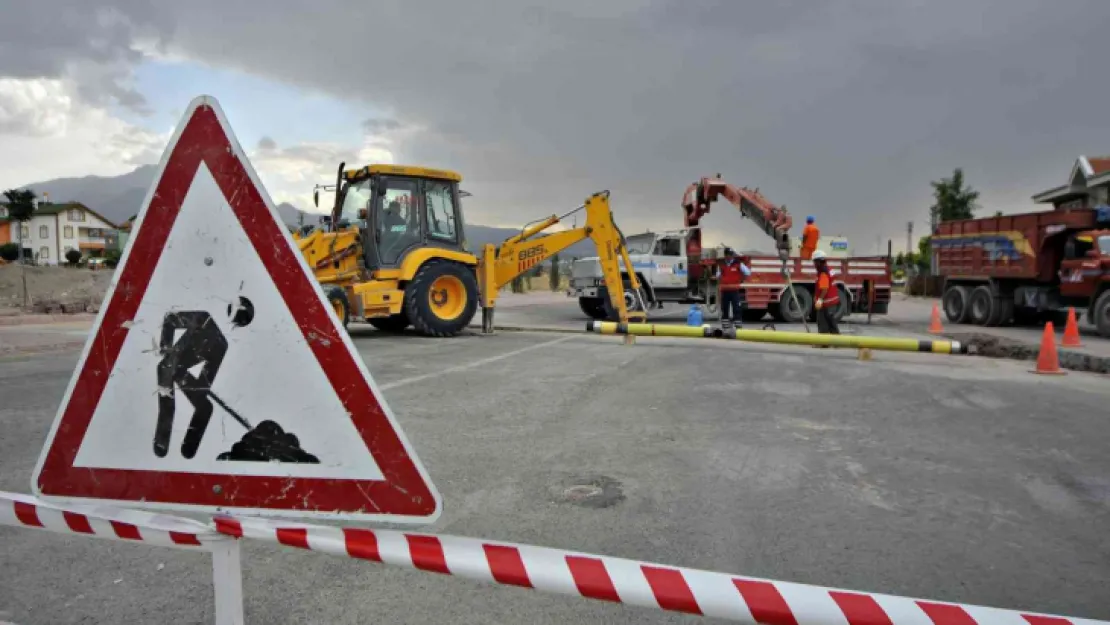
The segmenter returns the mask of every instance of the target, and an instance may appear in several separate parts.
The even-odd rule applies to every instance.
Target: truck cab
[[[625,303],[629,310],[642,311],[666,301],[683,301],[687,298],[689,266],[685,252],[687,235],[685,231],[658,233],[647,232],[627,237],[625,241],[633,271],[641,285],[640,293],[633,292],[627,280],[623,286]],[[604,319],[609,316],[605,305],[606,295],[600,262],[597,257],[586,257],[574,261],[571,268],[570,295],[578,297],[583,312],[596,319]],[[627,276],[628,269],[622,260],[619,266],[623,275]]]
[[[1061,295],[1067,298],[1090,298],[1099,296],[1101,291],[1110,284],[1110,230],[1091,230],[1078,232],[1068,238],[1064,245],[1063,255],[1058,273]],[[1099,310],[1096,303],[1094,311]],[[1108,309],[1104,314],[1110,314]],[[1097,324],[1097,319],[1091,319]]]

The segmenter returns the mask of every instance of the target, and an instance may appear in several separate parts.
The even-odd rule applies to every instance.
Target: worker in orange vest
[[[716,277],[718,278],[721,330],[730,331],[734,327],[742,328],[742,312],[745,296],[741,285],[744,279],[751,275],[751,270],[742,260],[736,257],[734,250],[726,246],[724,250],[724,263],[717,267]]]
[[[803,230],[801,249],[801,259],[806,260],[811,259],[817,248],[820,232],[818,228],[815,224],[815,218],[812,216],[807,216],[806,220],[806,224]]]
[[[838,335],[840,333],[836,319],[836,312],[840,304],[839,295],[839,289],[834,282],[828,266],[826,255],[823,251],[816,251],[811,255],[817,274],[814,305],[819,333],[833,334]]]

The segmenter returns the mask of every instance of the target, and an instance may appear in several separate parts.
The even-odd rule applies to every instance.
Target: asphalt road
[[[855,361],[854,352],[673,339],[641,339],[631,347],[610,336],[510,333],[444,340],[386,336],[358,327],[355,341],[444,498],[444,516],[430,531],[550,546],[775,579],[1110,620],[1110,416],[1107,378],[1077,372],[1061,377],[1033,376],[1027,363],[966,357],[879,353],[872,362]],[[694,623],[684,616],[508,588],[250,543],[244,546],[246,609],[248,623]],[[0,528],[0,621],[19,623],[211,623],[213,597],[207,556],[13,528]],[[28,493],[31,471],[78,354],[70,352],[0,357],[0,489]],[[560,494],[568,486],[596,479],[613,480],[624,496],[607,507],[590,508],[566,502]]]

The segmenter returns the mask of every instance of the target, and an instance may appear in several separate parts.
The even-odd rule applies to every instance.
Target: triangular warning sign
[[[420,523],[434,522],[442,508],[439,496],[280,218],[213,97],[194,99],[171,140],[63,400],[31,481],[34,494],[55,502],[96,500],[154,508]]]

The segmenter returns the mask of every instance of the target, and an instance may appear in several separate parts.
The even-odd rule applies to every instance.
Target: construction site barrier
[[[824,334],[769,330],[728,330],[712,329],[708,326],[692,327],[667,324],[650,324],[592,321],[587,324],[587,331],[607,335],[665,336],[732,339],[753,342],[871,349],[886,351],[921,352],[943,354],[968,354],[968,345],[952,340],[921,340],[906,338]]]
[[[28,495],[0,492],[0,524],[80,536],[174,548],[209,552],[212,556],[215,624],[220,625],[244,625],[241,562],[238,540],[216,531],[213,525],[187,518],[103,505],[69,505],[61,507]]]
[[[167,546],[213,551],[217,625],[241,625],[243,621],[241,574],[238,543],[244,539],[480,581],[661,610],[726,619],[752,625],[1106,625],[1110,622],[854,591],[748,577],[529,545],[487,541],[455,536],[306,524],[236,516],[213,516],[211,526],[191,519],[102,506],[61,508],[29,496],[0,492],[0,524],[125,541],[138,541]]]

